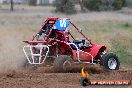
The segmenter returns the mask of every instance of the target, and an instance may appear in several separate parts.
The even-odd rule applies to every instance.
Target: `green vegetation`
[[[131,60],[132,54],[132,48],[131,43],[132,45],[132,40],[127,40],[130,38],[128,37],[122,37],[125,39],[122,39],[122,38],[121,35],[119,35],[121,38],[119,39],[116,38],[111,41],[112,42],[112,46],[113,50],[112,48],[113,52],[114,52],[119,56],[117,57],[121,57],[120,58],[121,63],[125,63],[125,66],[127,64],[131,64],[132,62],[132,58]]]
[[[84,7],[85,7],[90,10],[98,10],[96,11],[100,10],[100,7],[102,3],[101,0],[83,0]]]
[[[79,3],[81,8],[82,13],[83,12],[86,12],[86,10],[95,11],[101,11],[116,10],[120,10],[122,7],[126,5],[126,0],[77,0],[80,2],[76,2],[72,0],[55,0],[54,3],[55,9],[56,7],[55,11],[58,12],[69,14],[77,13],[76,12],[75,8],[75,4]]]
[[[92,10],[96,11],[100,11],[113,10],[118,10],[122,8],[122,7],[126,5],[126,0],[83,0],[84,7],[85,7],[89,10],[94,11]]]
[[[55,11],[58,12],[60,12],[68,14],[72,14],[76,13],[75,6],[75,5],[72,0],[55,0],[54,3],[54,5],[56,9]]]
[[[132,8],[132,1],[130,0],[126,0],[127,7]]]
[[[36,6],[36,4],[37,0],[29,0],[29,5]]]
[[[114,10],[119,10],[123,7],[126,6],[126,0],[115,0],[113,4]]]

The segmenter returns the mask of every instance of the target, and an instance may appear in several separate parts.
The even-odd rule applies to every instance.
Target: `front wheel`
[[[105,69],[112,70],[118,70],[120,65],[120,63],[117,56],[115,54],[111,53],[107,53],[103,55],[100,63],[101,63],[101,64]]]

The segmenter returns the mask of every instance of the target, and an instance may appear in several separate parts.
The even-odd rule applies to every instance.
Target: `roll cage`
[[[40,36],[43,32],[44,33],[46,34],[44,41],[43,39],[43,42],[44,44],[46,40],[51,37],[52,38],[53,38],[52,35],[54,33],[57,31],[57,33],[62,33],[62,31],[64,31],[69,27],[67,26],[63,28],[65,29],[61,30],[63,29],[56,29],[54,28],[56,24],[57,21],[60,20],[64,20],[68,21],[68,25],[71,24],[75,29],[76,30],[88,41],[89,41],[92,46],[92,42],[83,34],[81,30],[74,25],[75,24],[71,22],[70,19],[66,18],[48,18],[43,24],[40,29],[35,35],[35,37],[34,35],[31,41],[34,41],[35,43],[35,39],[39,33]],[[69,34],[73,40],[75,40],[74,36],[69,32]],[[36,41],[36,42],[40,42],[41,44],[42,41]],[[63,25],[65,25],[64,22]],[[63,39],[66,40],[66,38]],[[64,35],[63,37],[65,37]]]
[[[100,50],[100,49],[104,49],[105,51],[106,47],[101,45],[96,45],[91,42],[82,32],[80,29],[75,26],[76,25],[69,20],[71,19],[65,18],[48,18],[43,24],[40,29],[35,35],[36,36],[33,36],[32,40],[28,41],[24,41],[24,42],[29,44],[28,46],[24,46],[23,50],[30,64],[40,64],[44,63],[45,60],[50,50],[49,47],[52,46],[51,44],[53,44],[53,46],[52,48],[55,49],[53,42],[54,43],[56,42],[63,47],[62,50],[63,51],[73,50],[72,53],[77,53],[77,60],[78,62],[82,62],[79,57],[80,57],[80,52],[86,55],[83,55],[84,58],[89,58],[83,63],[94,63],[94,62],[93,58],[97,56]],[[90,44],[92,48],[92,49],[87,48],[86,50],[80,50],[74,42],[67,42],[66,35],[65,37],[65,32],[67,29],[69,25],[70,23],[74,28],[74,29],[78,31],[78,33],[82,35]],[[32,56],[31,59],[29,57],[26,52],[25,48],[28,48],[29,47],[31,55]],[[34,52],[35,48],[40,48],[39,51],[39,53],[36,53]],[[43,34],[44,34],[43,36],[43,40],[39,40],[38,37],[42,35]],[[74,36],[69,32],[69,34],[73,40],[75,40]],[[39,57],[38,62],[36,62],[35,57]],[[75,52],[74,49],[70,46],[74,46],[76,48]],[[53,52],[58,52],[54,50]],[[46,50],[46,53],[43,52]],[[53,40],[48,40],[51,39]],[[71,47],[68,47],[69,46]],[[42,59],[43,58],[45,59]]]

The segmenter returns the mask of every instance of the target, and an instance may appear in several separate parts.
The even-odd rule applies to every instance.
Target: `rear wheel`
[[[112,70],[118,70],[120,65],[120,63],[117,56],[115,54],[111,53],[107,53],[103,55],[100,63],[101,63],[101,64],[105,69]]]
[[[60,72],[61,70],[61,72],[64,71],[70,70],[72,63],[72,58],[71,60],[70,56],[65,55],[61,55],[57,57],[54,62],[54,66],[55,70]]]

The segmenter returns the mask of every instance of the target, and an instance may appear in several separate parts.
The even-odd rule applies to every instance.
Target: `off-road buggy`
[[[116,70],[119,69],[119,65],[120,65],[118,58],[115,54],[111,53],[110,53],[106,50],[106,46],[102,45],[93,44],[82,32],[82,30],[81,30],[74,25],[68,18],[47,18],[47,19],[43,24],[39,31],[37,32],[35,36],[33,36],[32,40],[28,41],[23,41],[29,45],[23,47],[23,50],[27,59],[30,64],[42,64],[46,62],[47,61],[53,62],[54,63],[54,67],[58,70],[65,70],[74,63],[82,63],[99,64],[105,68],[106,69],[112,70]],[[78,39],[74,38],[76,37],[72,35],[71,31],[75,34],[76,34],[75,31],[77,31],[82,37]],[[69,28],[70,25],[74,28],[72,29]],[[54,59],[51,59],[51,57],[53,58],[54,56]],[[79,37],[81,36],[76,36]]]

